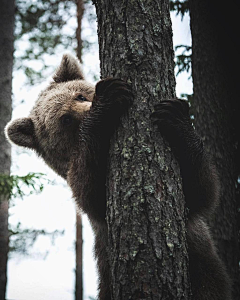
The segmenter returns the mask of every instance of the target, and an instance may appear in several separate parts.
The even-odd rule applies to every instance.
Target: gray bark
[[[111,268],[111,277],[112,299],[190,299],[190,290],[188,276],[188,258],[186,246],[184,200],[179,167],[169,148],[153,127],[150,120],[150,115],[153,110],[153,106],[163,99],[173,98],[175,94],[175,85],[171,23],[169,11],[169,1],[165,0],[157,1],[140,1],[99,0],[95,2],[97,10],[101,68],[102,77],[112,76],[124,79],[131,84],[135,97],[134,103],[127,116],[123,118],[121,126],[115,135],[111,144],[109,173],[107,181],[108,192],[107,205],[107,218],[109,234],[109,261]]]
[[[4,0],[1,2],[0,17],[0,174],[10,175],[11,155],[10,144],[6,141],[4,133],[4,128],[11,118],[11,113],[12,109],[11,104],[12,71],[13,59],[13,48],[14,8],[14,0]],[[8,197],[0,194],[0,300],[5,300],[6,286],[7,277],[6,274],[7,265],[8,243]]]
[[[215,214],[213,219],[210,223],[212,232],[218,248],[220,257],[225,263],[229,273],[233,281],[233,293],[234,299],[240,299],[239,274],[239,256],[238,239],[237,216],[237,199],[236,194],[237,178],[239,174],[239,166],[236,161],[239,161],[238,142],[239,134],[237,134],[240,128],[238,102],[239,95],[238,88],[238,75],[239,67],[237,67],[238,54],[237,35],[237,17],[233,7],[220,2],[216,5],[208,0],[190,0],[190,9],[193,55],[192,56],[192,63],[194,90],[193,112],[195,116],[195,126],[197,131],[204,141],[206,150],[212,155],[219,175],[220,183],[220,204]]]

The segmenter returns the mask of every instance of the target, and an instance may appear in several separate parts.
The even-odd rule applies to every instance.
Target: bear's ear
[[[31,119],[32,118],[22,118],[9,122],[5,129],[5,133],[7,138],[12,142],[17,145],[29,148],[34,149],[35,142],[34,141],[34,125]]]
[[[75,58],[72,56],[68,54],[64,54],[60,65],[57,69],[55,75],[53,76],[53,80],[57,83],[65,82],[73,80],[83,80],[84,78],[79,61]]]

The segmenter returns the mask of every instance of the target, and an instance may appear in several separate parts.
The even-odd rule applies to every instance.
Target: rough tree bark
[[[135,101],[128,114],[124,119],[111,144],[109,173],[107,181],[108,192],[107,205],[107,218],[109,233],[109,261],[111,268],[111,277],[112,299],[190,299],[190,290],[188,276],[188,259],[186,247],[184,198],[182,193],[181,180],[178,165],[170,150],[151,124],[150,117],[154,105],[162,99],[173,98],[175,94],[175,85],[172,38],[172,32],[168,0],[151,0],[146,1],[136,0],[129,1],[121,0],[95,0],[98,20],[98,28],[101,68],[102,77],[113,76],[127,80],[132,86],[135,97]]]
[[[13,48],[14,8],[14,0],[4,0],[1,2],[0,19],[0,174],[10,175],[11,155],[11,151],[9,143],[5,140],[4,129],[6,125],[10,120],[12,108],[11,103],[12,74],[13,58]],[[0,300],[5,300],[6,287],[7,277],[6,273],[7,267],[8,243],[9,236],[8,233],[8,197],[0,194]]]
[[[215,3],[207,0],[189,0],[190,9],[192,40],[192,66],[194,90],[193,112],[195,116],[195,126],[197,131],[203,139],[207,150],[213,157],[219,174],[221,186],[220,197],[220,204],[211,223],[212,232],[218,248],[220,256],[226,265],[234,283],[233,293],[235,299],[240,299],[239,274],[239,257],[237,223],[237,201],[236,194],[237,178],[239,174],[239,165],[237,165],[238,145],[237,146],[239,135],[237,133],[240,127],[239,120],[239,109],[237,111],[239,95],[238,89],[237,76],[239,69],[237,66],[238,53],[237,38],[237,16],[232,6],[219,2],[215,6]]]

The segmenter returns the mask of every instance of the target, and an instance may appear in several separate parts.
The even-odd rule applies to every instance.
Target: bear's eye
[[[67,115],[62,116],[61,121],[63,125],[68,126],[72,124],[73,120],[72,116],[67,114]]]
[[[78,101],[83,101],[81,102],[85,101],[89,101],[84,97],[85,96],[79,95],[74,99]]]

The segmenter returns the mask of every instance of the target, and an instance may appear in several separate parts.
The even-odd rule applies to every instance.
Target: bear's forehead
[[[47,100],[54,101],[58,98],[59,100],[63,100],[71,99],[81,94],[85,97],[91,97],[93,94],[95,89],[93,85],[83,80],[75,80],[77,81],[72,81],[61,83],[53,83],[44,91],[40,94],[39,99],[42,100]]]
[[[52,84],[43,91],[42,91],[31,112],[29,116],[33,118],[32,119],[42,123],[43,122],[45,123],[48,118],[51,118],[52,120],[57,119],[62,115],[66,113],[70,110],[76,110],[76,109],[80,112],[89,109],[89,103],[85,102],[81,103],[74,101],[78,95],[82,95],[92,102],[95,90],[95,86],[91,84],[82,80],[77,80],[79,81],[74,81],[57,84]]]

